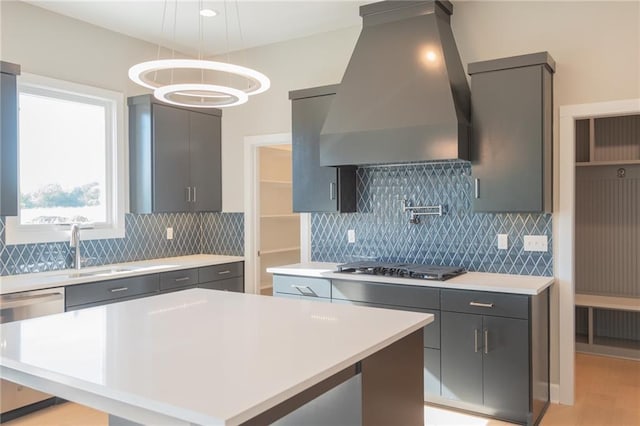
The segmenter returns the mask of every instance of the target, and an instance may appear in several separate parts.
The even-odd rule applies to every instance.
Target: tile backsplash
[[[88,259],[87,266],[99,265],[202,253],[221,254],[242,256],[244,251],[244,213],[171,213],[141,215],[127,214],[125,218],[126,233],[125,238],[119,239],[85,240],[81,241],[81,252],[83,257]],[[65,269],[72,267],[73,251],[67,242],[9,245],[5,245],[5,220],[0,216],[0,276]],[[166,227],[174,227],[174,239],[166,240]]]
[[[462,266],[472,271],[553,276],[552,241],[552,216],[548,214],[500,214],[474,213],[472,209],[472,186],[471,167],[469,162],[452,162],[399,166],[358,168],[357,213],[320,213],[312,215],[312,261],[344,262],[367,259],[386,261]],[[409,213],[402,211],[402,198],[409,200],[414,206],[443,205],[445,214],[441,216],[420,216],[420,224],[409,224]],[[547,235],[549,252],[523,252],[523,235]],[[497,250],[497,234],[508,234],[508,250]],[[350,228],[356,231],[356,243],[347,243],[347,232]]]

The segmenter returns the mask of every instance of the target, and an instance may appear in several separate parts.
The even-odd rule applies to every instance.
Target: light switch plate
[[[355,243],[356,241],[356,239],[355,230],[351,230],[353,229],[347,231],[349,232],[347,234],[348,238],[348,243]]]
[[[497,245],[498,249],[503,250],[507,250],[508,248],[508,234],[498,234],[497,237]]]
[[[172,227],[168,227],[167,229],[166,227],[166,239],[168,240],[172,240],[173,238],[173,229]]]
[[[524,251],[543,252],[548,252],[548,243],[547,236],[531,235],[524,235]]]

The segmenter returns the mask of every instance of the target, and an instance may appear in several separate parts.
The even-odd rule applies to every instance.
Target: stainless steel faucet
[[[70,247],[75,248],[75,253],[74,268],[80,271],[81,267],[80,234],[80,226],[77,224],[72,224],[71,226]]]

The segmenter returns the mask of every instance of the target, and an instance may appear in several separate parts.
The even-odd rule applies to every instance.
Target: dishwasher
[[[29,319],[52,314],[64,312],[65,304],[64,287],[39,290],[0,295],[0,323],[4,323]],[[19,416],[52,404],[55,400],[53,396],[4,380],[0,380],[0,422],[7,421]],[[1,345],[5,345],[4,339]]]

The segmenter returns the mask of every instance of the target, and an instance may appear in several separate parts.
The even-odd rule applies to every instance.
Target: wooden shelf
[[[604,161],[582,162],[577,162],[575,166],[582,167],[606,166],[627,165],[640,165],[640,160],[619,160],[615,161]]]
[[[294,247],[290,247],[278,249],[268,250],[262,250],[260,251],[260,255],[265,255],[289,252],[297,251],[301,249],[298,245]]]
[[[289,219],[298,218],[300,214],[295,214],[291,213],[293,214],[275,214],[261,215],[260,218],[263,219],[278,219],[276,218]]]

